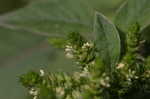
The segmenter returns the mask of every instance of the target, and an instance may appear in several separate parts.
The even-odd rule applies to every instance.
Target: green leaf
[[[56,38],[52,37],[48,39],[49,43],[57,48],[64,48],[66,43],[66,39],[57,37]]]
[[[94,27],[94,31],[96,43],[96,45],[98,49],[100,57],[101,57],[106,65],[111,67],[113,70],[114,65],[115,66],[119,59],[120,55],[120,38],[118,32],[116,28],[106,17],[99,13],[96,13],[96,18]]]
[[[87,10],[87,3],[82,1],[78,0],[78,2],[73,0],[64,0],[66,1],[58,0],[34,0],[31,4],[12,13],[10,13],[0,17],[0,67],[1,65],[0,74],[0,78],[2,78],[0,84],[1,89],[0,90],[0,98],[5,99],[9,99],[10,97],[16,99],[23,99],[24,96],[22,87],[21,86],[18,82],[16,78],[23,73],[24,73],[31,69],[46,68],[51,68],[47,70],[55,71],[54,70],[72,71],[74,67],[67,64],[71,64],[62,54],[62,52],[57,52],[56,54],[56,51],[60,51],[53,48],[49,45],[47,39],[50,37],[60,37],[65,36],[65,33],[71,32],[73,31],[86,32],[91,29],[85,28],[83,29],[85,23],[82,23],[90,19],[85,17],[89,16],[89,12]],[[8,83],[11,82],[11,84]],[[79,5],[81,4],[82,6]]]
[[[119,29],[123,32],[128,32],[128,30],[130,27],[132,25],[136,23],[137,23],[142,27],[147,24],[149,24],[150,20],[149,21],[150,15],[150,0],[127,0],[121,7],[118,11],[115,19],[115,23]]]
[[[31,31],[35,33],[41,34],[45,36],[51,36],[52,34],[55,36],[57,36],[61,34],[64,36],[64,33],[73,32],[75,31],[84,32],[90,31],[90,28],[92,28],[92,21],[94,13],[94,10],[92,9],[92,5],[87,4],[84,0],[80,0],[76,1],[72,0],[64,0],[66,1],[58,0],[44,0],[46,1],[40,0],[36,0],[38,1],[35,1],[30,4],[25,8],[18,10],[14,13],[9,14],[4,17],[2,21],[2,25],[8,26],[8,25],[12,27],[22,29],[27,31]]]
[[[22,87],[17,80],[18,76],[32,69],[47,68],[48,71],[54,71],[59,70],[68,71],[72,71],[76,68],[70,64],[72,63],[66,59],[61,51],[51,47],[47,40],[49,38],[58,38],[64,37],[66,33],[77,31],[81,33],[91,33],[92,29],[93,23],[94,10],[105,10],[107,12],[114,12],[108,9],[112,8],[121,0],[117,0],[117,3],[109,0],[102,1],[96,0],[30,0],[33,2],[25,7],[7,14],[0,16],[0,73],[0,79],[1,77],[0,86],[0,99],[24,99],[25,97],[24,91]],[[109,6],[103,6],[107,4]],[[8,0],[12,2],[12,0]],[[9,1],[7,0],[4,2]]]
[[[23,62],[26,63],[27,61],[32,55],[36,57],[36,59],[30,58],[34,60],[36,60],[36,62],[32,63],[37,65],[38,56],[37,58],[37,53],[41,53],[41,57],[43,54],[43,57],[47,59],[50,52],[51,48],[46,41],[49,37],[52,38],[58,38],[63,36],[63,37],[68,33],[72,32],[77,31],[81,33],[91,33],[93,24],[94,9],[100,9],[99,5],[102,5],[103,2],[95,0],[94,1],[88,0],[64,0],[66,1],[58,0],[36,0],[32,2],[32,3],[25,7],[13,12],[0,17],[0,45],[1,43],[0,50],[0,65],[4,66],[8,65],[12,64],[10,65],[16,66],[16,64],[22,64]],[[15,61],[15,57],[19,57],[19,59]],[[39,64],[45,64],[45,61]],[[26,53],[30,52],[30,54],[29,55]],[[12,61],[13,65],[12,63],[8,61]],[[32,49],[36,49],[35,51]]]

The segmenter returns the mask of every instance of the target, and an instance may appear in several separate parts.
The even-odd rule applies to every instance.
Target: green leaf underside
[[[96,44],[100,54],[101,59],[102,58],[106,65],[111,66],[111,70],[115,66],[119,59],[120,53],[120,40],[117,29],[115,27],[106,17],[99,13],[96,13],[96,18],[94,26],[94,33],[96,41]]]
[[[150,23],[150,19],[149,21],[150,15],[150,0],[129,0],[125,2],[118,11],[115,19],[115,23],[120,30],[124,32],[128,32],[129,27],[132,25],[136,23],[140,24],[141,28],[142,27]]]

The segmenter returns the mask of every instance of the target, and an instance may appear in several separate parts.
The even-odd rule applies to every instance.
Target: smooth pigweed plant
[[[77,32],[73,32],[68,35],[67,39],[61,38],[60,43],[59,41],[55,42],[50,38],[50,43],[58,46],[63,49],[65,54],[68,59],[72,59],[76,64],[79,68],[79,70],[71,74],[62,72],[54,73],[50,73],[42,69],[37,72],[32,71],[25,74],[20,77],[20,81],[24,87],[28,89],[29,93],[32,97],[32,99],[149,99],[146,97],[150,96],[150,54],[147,49],[147,45],[149,45],[149,41],[145,37],[143,31],[145,31],[141,23],[140,22],[140,18],[135,18],[139,14],[138,10],[135,10],[139,4],[140,0],[131,0],[126,3],[117,14],[115,24],[111,23],[107,18],[100,13],[96,12],[95,17],[94,30],[92,34],[90,39],[88,39],[84,36]],[[124,16],[133,9],[136,11],[130,16]],[[145,0],[144,4],[150,3],[149,0]],[[144,10],[141,7],[140,11]]]

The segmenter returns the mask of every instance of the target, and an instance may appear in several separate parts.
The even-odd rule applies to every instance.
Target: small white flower
[[[88,48],[92,48],[93,46],[93,44],[88,42],[86,43],[84,43],[82,47],[84,49]]]
[[[104,73],[103,72],[102,77],[105,77],[106,75],[106,73]]]
[[[108,81],[111,79],[107,76],[105,79]]]
[[[72,94],[75,99],[80,99],[81,97],[81,93],[78,91],[73,91]]]
[[[66,45],[65,52],[72,52],[73,51],[73,47],[68,45]]]
[[[44,70],[42,69],[40,69],[40,76],[44,76],[45,74]]]
[[[95,61],[93,61],[92,60],[91,65],[95,65]]]
[[[64,46],[69,49],[70,49],[74,48],[72,46],[68,44],[69,45]]]
[[[136,72],[137,71],[134,71],[130,72],[134,75]]]
[[[101,79],[100,82],[101,85],[104,86],[107,84],[105,82],[104,79]]]
[[[89,44],[88,42],[84,44],[85,46],[89,47],[90,46],[90,42]]]
[[[69,48],[67,48],[66,47],[65,52],[71,52],[73,50]]]
[[[82,71],[84,72],[80,73],[80,77],[88,77],[89,76],[89,72]]]
[[[108,87],[106,88],[110,87],[109,81],[110,83],[110,77],[108,75],[107,77],[105,73],[104,72],[101,79],[100,80],[100,84],[104,87]]]
[[[105,79],[101,79],[100,82],[101,85],[108,88],[109,86],[110,88],[110,86],[109,82],[104,80]]]
[[[135,75],[135,79],[138,79],[140,77],[136,76]]]
[[[71,59],[75,56],[73,54],[74,50],[72,46],[68,45],[66,45],[66,47],[65,51],[66,57]]]
[[[124,67],[126,65],[122,63],[120,63],[117,65],[117,69],[120,69]]]
[[[110,85],[108,82],[106,85],[107,88],[111,86]]]
[[[29,92],[29,94],[33,96],[37,96],[38,95],[38,91],[32,88]]]
[[[63,96],[65,93],[63,88],[62,87],[58,87],[57,89],[56,87],[56,93],[57,91],[58,95]]]
[[[74,58],[73,54],[71,53],[66,53],[66,57],[70,59]]]
[[[33,99],[37,99],[37,96],[34,96]]]
[[[131,82],[131,78],[126,79],[130,82]]]
[[[88,67],[87,66],[83,68],[83,71],[88,72]]]
[[[80,74],[80,77],[90,77],[90,74],[87,67],[83,68],[83,70]]]

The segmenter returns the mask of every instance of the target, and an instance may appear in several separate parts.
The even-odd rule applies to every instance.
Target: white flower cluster
[[[83,44],[82,49],[92,48],[94,45],[94,44],[87,42]]]
[[[116,68],[117,69],[121,69],[125,67],[125,64],[123,63],[119,63]]]
[[[84,67],[83,70],[79,75],[81,77],[89,77],[90,76],[90,72],[88,71],[88,67]]]
[[[59,97],[63,97],[65,93],[64,88],[60,87],[58,87],[56,88],[56,92],[58,96]]]
[[[137,79],[138,79],[138,76],[136,76],[136,71],[131,71],[133,70],[129,69],[127,74],[126,75],[126,79],[129,81],[131,81],[132,78]]]
[[[32,87],[29,91],[29,93],[32,97],[33,95],[33,99],[37,99],[38,97],[38,90],[37,90],[33,88]]]
[[[74,47],[69,44],[67,45],[66,45],[65,49],[66,57],[71,59],[74,58],[74,53],[78,51],[75,50],[75,48],[72,48]],[[87,42],[83,44],[82,48],[83,50],[86,49],[93,48],[94,44]]]
[[[127,81],[131,82],[131,79],[138,79],[140,77],[136,76],[136,71],[132,70],[128,68],[128,69],[127,68],[126,69],[124,69],[125,68],[125,64],[124,63],[119,63],[116,68],[116,69],[120,69],[123,72],[123,74],[126,78]],[[127,69],[127,70],[126,69]]]
[[[107,88],[110,87],[110,82],[109,84],[110,80],[110,77],[108,76],[104,73],[102,74],[102,78],[100,79],[100,83],[102,86]]]
[[[81,93],[80,92],[75,90],[75,91],[72,92],[73,99],[83,99],[81,97]]]
[[[44,70],[42,69],[40,69],[40,75],[42,78],[45,74]]]
[[[147,70],[144,74],[144,75],[146,78],[150,78],[150,70]]]
[[[66,57],[71,59],[74,58],[74,54],[73,56],[74,51],[73,47],[70,45],[66,45],[65,51],[66,55]]]

